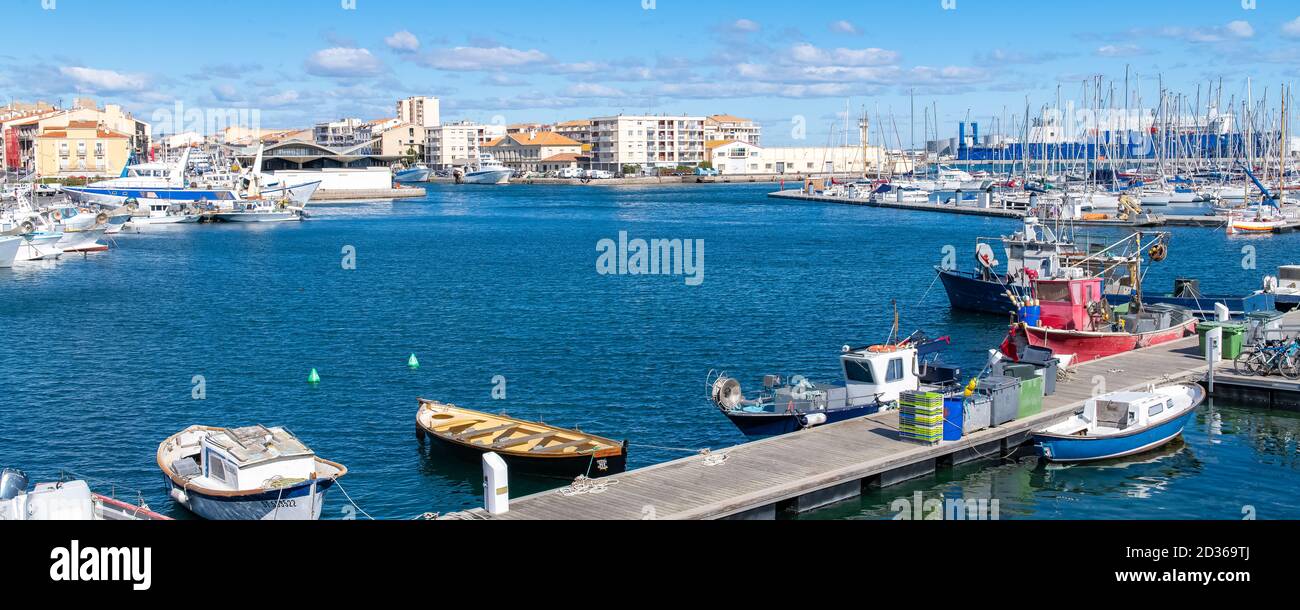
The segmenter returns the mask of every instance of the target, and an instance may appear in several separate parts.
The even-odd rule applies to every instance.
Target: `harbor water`
[[[285,425],[324,457],[349,466],[340,493],[331,493],[323,518],[406,518],[481,505],[480,469],[421,449],[413,430],[418,396],[630,440],[629,468],[641,467],[745,440],[707,401],[706,375],[723,369],[753,390],[769,372],[835,379],[841,346],[886,341],[896,302],[904,335],[916,329],[953,338],[949,360],[976,374],[1007,328],[1005,319],[952,311],[932,269],[951,251],[963,269],[972,266],[975,239],[1011,233],[1015,221],[767,199],[775,184],[661,187],[465,186],[430,185],[425,199],[313,206],[310,222],[257,225],[181,225],[113,238],[111,252],[0,271],[0,466],[23,468],[38,482],[76,472],[98,491],[134,500],[138,494],[160,513],[187,516],[166,497],[154,455],[159,441],[190,425]],[[1136,517],[1240,518],[1240,506],[1255,505],[1260,518],[1300,518],[1275,495],[1300,482],[1296,443],[1300,422],[1290,415],[1220,405],[1202,408],[1184,444],[1123,469],[1042,469],[1032,461],[966,467],[811,515],[815,518],[888,518],[892,500],[919,491],[926,497],[985,488],[1001,500],[1001,518]],[[1170,259],[1149,268],[1147,290],[1169,291],[1176,277],[1200,277],[1204,293],[1247,293],[1300,250],[1300,234],[1229,238],[1220,229],[1174,229]],[[704,240],[702,276],[599,274],[597,243],[626,238]],[[564,482],[512,479],[512,493],[544,490]],[[307,384],[312,368],[322,381]]]

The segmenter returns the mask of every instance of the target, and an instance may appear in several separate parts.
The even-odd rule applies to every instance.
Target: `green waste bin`
[[[1045,381],[1043,377],[1036,376],[1032,379],[1021,380],[1018,419],[1036,415],[1042,412],[1044,399]]]
[[[1223,332],[1220,354],[1225,361],[1233,361],[1241,354],[1242,350],[1243,339],[1247,328],[1244,324],[1224,322],[1200,322],[1197,327],[1200,353],[1204,354],[1206,349],[1207,333],[1214,328],[1221,328]]]

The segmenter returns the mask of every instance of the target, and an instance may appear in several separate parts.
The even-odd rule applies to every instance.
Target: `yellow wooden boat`
[[[426,437],[431,437],[460,456],[478,460],[487,452],[497,453],[513,468],[534,474],[572,478],[582,475],[592,478],[623,472],[626,467],[627,444],[576,430],[567,429],[459,407],[449,404],[421,398],[416,418],[418,439],[423,443]]]

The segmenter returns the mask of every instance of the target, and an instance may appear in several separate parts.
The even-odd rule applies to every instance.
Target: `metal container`
[[[1044,396],[1051,396],[1055,394],[1056,390],[1057,378],[1059,370],[1059,360],[1053,358],[1044,365],[1037,369],[1038,375],[1042,377],[1044,381]]]
[[[980,379],[977,386],[977,391],[991,401],[991,426],[997,426],[1013,421],[1017,418],[1019,409],[1020,380],[1013,377],[997,377],[991,376]]]
[[[965,401],[965,409],[963,423],[963,431],[965,435],[989,428],[992,424],[992,402],[989,397],[976,393]]]
[[[1038,367],[1033,364],[1025,363],[1017,363],[1015,364],[1009,364],[1004,367],[1004,375],[1008,377],[1013,377],[1023,381],[1032,379],[1038,376],[1036,372]]]

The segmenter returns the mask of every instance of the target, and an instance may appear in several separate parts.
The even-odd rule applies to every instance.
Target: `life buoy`
[[[56,221],[61,221],[62,219],[62,215],[60,211],[56,210],[52,212],[52,218]]]

